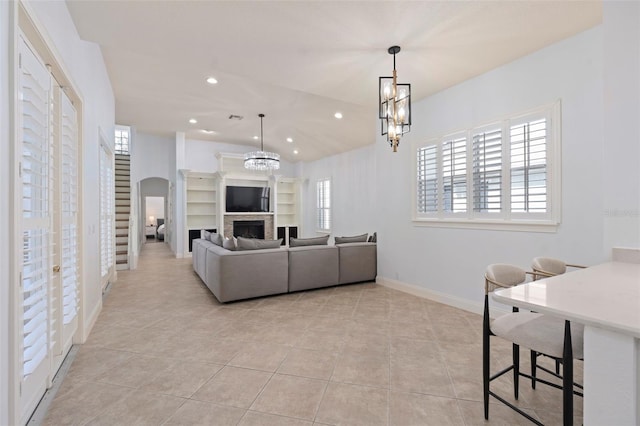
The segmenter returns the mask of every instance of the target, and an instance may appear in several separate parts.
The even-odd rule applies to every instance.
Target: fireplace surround
[[[233,236],[236,237],[253,238],[264,239],[265,233],[265,220],[233,220]]]
[[[223,235],[228,238],[234,236],[238,236],[234,229],[234,222],[255,221],[260,221],[264,223],[264,233],[262,238],[269,240],[275,238],[274,231],[274,219],[273,214],[242,214],[226,213],[223,217]]]

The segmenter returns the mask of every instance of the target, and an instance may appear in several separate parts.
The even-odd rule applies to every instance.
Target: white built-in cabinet
[[[246,170],[244,166],[244,158],[243,154],[219,153],[216,156],[218,163],[218,171],[214,173],[196,172],[188,170],[181,170],[184,180],[184,225],[185,256],[189,256],[192,248],[192,240],[200,237],[202,230],[216,231],[224,235],[225,199],[225,193],[227,185],[250,186],[269,186],[271,195],[270,206],[270,213],[260,213],[273,216],[273,234],[275,238],[282,238],[287,246],[290,237],[298,237],[301,233],[301,193],[301,183],[299,179],[274,175],[267,172],[257,172]]]
[[[185,230],[184,234],[185,240],[185,247],[190,254],[191,250],[191,243],[194,238],[199,238],[201,230],[217,231],[218,227],[218,191],[220,178],[218,174],[214,173],[210,173],[192,172],[188,170],[181,170],[184,180],[184,216]]]

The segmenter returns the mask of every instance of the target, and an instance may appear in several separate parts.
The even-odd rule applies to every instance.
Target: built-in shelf
[[[183,171],[185,183],[185,216],[186,230],[185,235],[189,248],[189,252],[192,246],[191,239],[199,233],[191,231],[206,229],[212,229],[217,228],[218,193],[219,177],[213,173],[201,173],[197,172]]]

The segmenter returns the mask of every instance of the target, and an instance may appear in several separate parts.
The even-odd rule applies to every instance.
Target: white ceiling
[[[313,160],[373,143],[377,129],[377,77],[391,75],[393,60],[386,48],[398,44],[403,49],[397,56],[398,80],[402,83],[411,83],[413,102],[601,23],[602,7],[601,1],[160,1],[66,1],[81,38],[100,44],[115,93],[117,123],[134,126],[141,132],[166,136],[185,131],[188,138],[259,146],[252,136],[259,135],[258,113],[264,113],[264,148],[278,152],[288,161]],[[204,81],[207,76],[215,76],[220,83],[211,86]],[[230,114],[244,116],[243,121],[228,120]],[[333,118],[336,111],[343,112],[343,120]],[[206,135],[200,129],[216,130],[216,134]],[[198,120],[198,124],[188,124],[190,117]]]

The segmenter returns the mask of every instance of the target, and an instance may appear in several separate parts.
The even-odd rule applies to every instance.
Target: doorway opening
[[[165,232],[165,197],[153,196],[145,196],[145,211],[144,215],[145,221],[145,230],[146,242],[160,242],[164,241]]]

